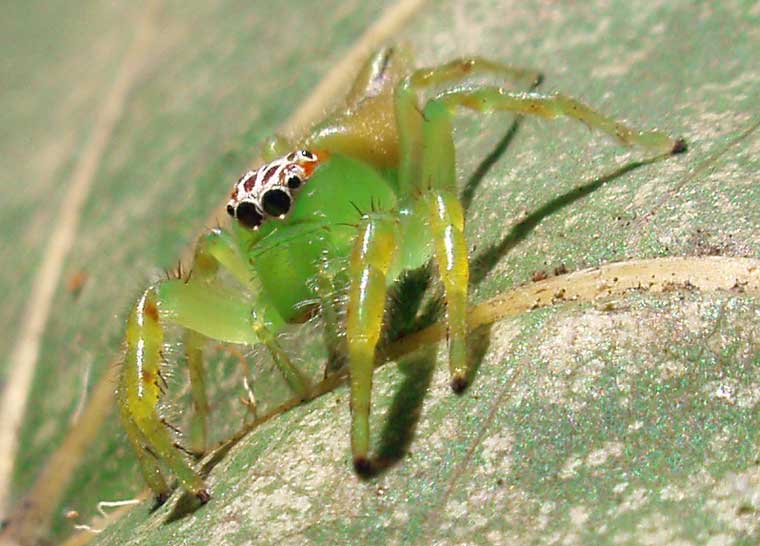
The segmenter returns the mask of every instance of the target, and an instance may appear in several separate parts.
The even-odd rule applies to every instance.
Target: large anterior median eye
[[[274,188],[265,192],[261,198],[261,203],[262,207],[267,214],[274,217],[281,217],[289,212],[291,205],[291,197],[287,192],[281,189]]]
[[[262,215],[253,203],[244,201],[237,206],[236,213],[236,217],[240,223],[249,228],[255,228],[259,227],[263,219]]]

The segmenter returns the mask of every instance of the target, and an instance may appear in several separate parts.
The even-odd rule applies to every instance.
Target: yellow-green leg
[[[419,153],[429,144],[423,140],[423,117],[420,103],[426,104],[428,90],[436,90],[440,93],[464,88],[471,89],[479,79],[484,78],[525,85],[527,89],[538,85],[542,78],[540,72],[495,62],[479,57],[468,57],[458,59],[437,67],[418,69],[400,82],[396,89],[394,107],[398,133],[399,147],[399,182],[402,192],[407,192],[419,185],[422,174],[422,162],[425,152]],[[454,158],[453,154],[450,160],[453,166]],[[439,156],[444,155],[436,151],[435,155]]]
[[[158,298],[155,288],[149,288],[142,296],[129,316],[126,333],[126,352],[118,387],[118,402],[122,421],[136,453],[146,480],[160,502],[168,496],[168,488],[159,468],[159,463],[165,463],[176,476],[182,486],[203,502],[208,501],[209,495],[202,479],[188,464],[166,425],[158,414],[158,403],[165,390],[165,384],[161,375],[163,338],[163,329],[159,322]]]
[[[324,264],[314,281],[314,288],[320,300],[320,311],[324,326],[324,339],[327,351],[327,361],[324,372],[325,378],[343,369],[346,364],[346,350],[345,337],[341,333],[340,315],[335,289],[335,276],[342,273],[330,271],[329,266]]]
[[[424,148],[421,175],[417,191],[422,195],[426,206],[439,274],[444,286],[446,301],[446,317],[448,330],[449,362],[452,389],[460,393],[467,385],[467,354],[466,350],[469,265],[464,230],[464,212],[457,196],[455,165],[455,154],[449,113],[444,105],[436,101],[429,101],[424,110],[423,136]]]
[[[368,454],[370,437],[369,420],[371,401],[372,377],[375,359],[375,350],[381,331],[387,291],[387,276],[395,256],[398,244],[398,230],[396,222],[388,213],[368,213],[360,221],[357,238],[349,262],[350,284],[347,311],[346,337],[348,349],[351,397],[351,441],[354,466],[358,473],[367,473],[370,469]]]
[[[545,95],[534,93],[515,93],[496,87],[482,87],[472,90],[450,91],[441,94],[435,99],[441,101],[449,107],[461,106],[477,111],[505,111],[527,115],[535,115],[550,119],[563,116],[578,120],[591,128],[599,130],[618,140],[622,145],[635,146],[660,154],[676,154],[686,150],[685,142],[681,139],[675,139],[659,131],[642,131],[632,128],[603,115],[575,99],[561,94]]]
[[[168,486],[161,472],[161,466],[167,467],[177,478],[181,486],[204,502],[208,500],[209,494],[201,477],[189,464],[170,427],[160,415],[160,401],[167,387],[161,372],[163,361],[164,323],[174,323],[186,329],[183,335],[191,380],[191,390],[195,410],[191,423],[191,448],[194,453],[203,453],[206,443],[208,405],[205,392],[202,347],[207,338],[228,342],[251,345],[261,342],[266,344],[288,382],[302,397],[308,390],[308,384],[277,344],[275,337],[284,322],[276,311],[262,296],[258,300],[251,295],[258,287],[229,234],[216,229],[198,241],[191,278],[166,280],[146,290],[130,314],[126,331],[126,350],[118,387],[118,405],[127,435],[136,452],[145,479],[160,501],[168,496]],[[217,282],[217,273],[221,265],[238,279],[244,288],[229,288]]]
[[[189,438],[190,449],[194,455],[199,456],[206,451],[208,436],[207,424],[209,409],[206,391],[202,349],[206,339],[205,337],[192,330],[186,330],[183,336],[183,343],[187,360],[193,406],[193,411],[191,419]]]
[[[127,410],[129,406],[126,402],[123,386],[119,386],[118,398],[121,422],[129,440],[134,449],[143,476],[146,482],[155,495],[159,505],[165,502],[169,495],[170,489],[161,471],[157,455],[149,450],[149,442],[136,424],[132,416]]]
[[[492,61],[481,57],[463,57],[435,67],[418,69],[409,77],[408,84],[414,88],[420,90],[433,87],[446,86],[453,84],[458,86],[467,85],[468,81],[473,81],[477,78],[485,77],[500,81],[526,84],[530,86],[538,85],[542,78],[540,72],[533,70]]]

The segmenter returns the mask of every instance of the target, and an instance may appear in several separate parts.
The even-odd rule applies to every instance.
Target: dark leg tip
[[[454,376],[451,381],[451,387],[454,392],[458,394],[462,393],[466,389],[467,385],[467,379],[463,376]]]
[[[688,148],[685,139],[679,137],[676,141],[671,151],[672,155],[680,154],[686,152]]]
[[[210,499],[210,495],[207,489],[202,489],[195,493],[196,498],[202,503],[200,504],[206,504]]]
[[[544,75],[542,73],[538,73],[536,77],[532,87],[535,88],[539,86],[543,83],[544,79]]]
[[[151,511],[155,511],[168,501],[170,494],[167,490],[167,492],[163,492],[159,493],[155,496],[155,501]]]
[[[356,473],[363,477],[371,476],[372,470],[372,466],[370,461],[365,457],[356,457],[353,462]]]

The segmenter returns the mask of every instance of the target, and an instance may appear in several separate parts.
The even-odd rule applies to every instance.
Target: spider
[[[408,52],[398,48],[384,48],[367,60],[340,109],[297,143],[275,136],[264,145],[264,166],[244,173],[233,187],[226,211],[233,219],[228,229],[215,228],[198,239],[190,278],[164,280],[148,287],[140,296],[127,321],[124,363],[120,375],[117,398],[121,419],[146,481],[161,503],[171,491],[160,467],[171,469],[182,487],[205,503],[211,496],[201,476],[193,469],[158,409],[166,385],[161,373],[165,328],[170,322],[182,327],[194,406],[192,452],[205,450],[207,406],[201,348],[207,339],[265,347],[295,394],[307,399],[311,386],[277,338],[284,325],[304,321],[318,309],[322,317],[330,358],[347,364],[350,379],[351,447],[355,471],[365,474],[371,470],[369,420],[375,351],[382,332],[387,292],[401,274],[435,260],[445,296],[451,388],[458,393],[467,387],[466,341],[469,268],[462,207],[458,198],[451,116],[459,107],[480,112],[501,111],[552,118],[567,116],[604,132],[626,145],[665,155],[685,151],[685,142],[656,131],[639,132],[609,118],[568,96],[511,91],[504,84],[535,88],[541,74],[477,57],[463,58],[432,68],[414,69]]]

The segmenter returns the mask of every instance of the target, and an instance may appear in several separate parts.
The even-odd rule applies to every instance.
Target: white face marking
[[[292,203],[294,195],[306,181],[320,159],[309,151],[299,150],[265,164],[255,171],[247,171],[234,186],[228,208],[230,215],[237,216],[237,208],[241,203],[246,202],[253,204],[264,221],[269,216],[262,205],[262,198],[268,191],[274,188],[287,194]],[[300,184],[295,188],[288,187],[288,180],[293,177],[298,177]],[[277,219],[284,219],[288,213],[277,215]],[[253,226],[255,230],[259,226]]]

